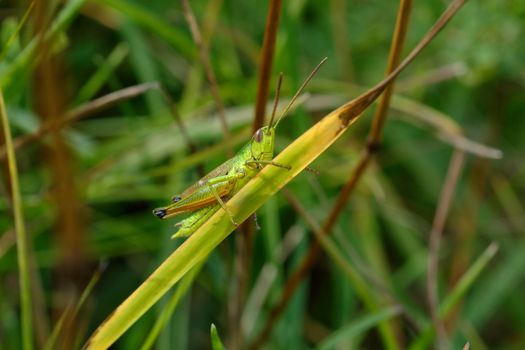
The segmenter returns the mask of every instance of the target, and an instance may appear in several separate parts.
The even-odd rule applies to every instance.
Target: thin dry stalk
[[[478,227],[480,220],[478,220],[484,197],[487,196],[488,184],[492,176],[491,172],[492,162],[488,159],[476,159],[472,167],[469,168],[468,190],[461,204],[462,211],[460,216],[456,219],[458,227],[453,242],[454,250],[450,259],[451,265],[448,283],[447,290],[453,289],[460,279],[463,274],[467,271],[472,260],[477,241],[476,238],[479,233]],[[502,109],[508,102],[509,94],[503,89],[495,89],[494,103],[490,103],[488,111],[489,119],[488,134],[485,140],[490,144],[496,144],[501,132],[501,113]],[[446,319],[446,326],[448,330],[454,330],[458,328],[459,315],[462,313],[463,303],[458,303]]]
[[[209,51],[207,45],[202,36],[199,27],[188,0],[181,0],[183,13],[185,18],[188,23],[193,39],[199,51],[199,56],[205,72],[213,98],[217,107],[218,113],[223,134],[227,140],[230,136],[230,132],[227,123],[223,104],[220,96],[217,82],[209,57]],[[234,151],[230,150],[231,156]]]
[[[343,188],[323,226],[323,232],[329,235],[336,222],[339,215],[345,206],[349,197],[368,165],[379,143],[386,118],[393,85],[391,85],[386,88],[375,115],[371,131],[369,137],[368,145],[365,149],[356,167],[350,176],[349,180]],[[315,240],[311,244],[308,252],[296,272],[291,275],[286,284],[281,298],[272,309],[263,330],[260,335],[254,343],[254,350],[264,343],[270,334],[273,326],[284,310],[289,300],[302,280],[304,279],[314,264],[318,257],[321,249],[319,241]],[[387,68],[387,75],[393,72],[399,64],[402,49],[402,45],[405,39],[412,1],[410,0],[401,0]]]
[[[254,342],[251,348],[253,350],[260,348],[266,341],[270,335],[273,327],[284,311],[295,291],[306,276],[315,263],[321,250],[321,244],[315,239],[311,244],[307,253],[301,262],[297,270],[289,277],[279,300],[272,308],[263,329]],[[371,157],[362,157],[363,161],[359,163],[353,174],[355,174],[342,190],[333,208],[322,229],[323,234],[328,235],[333,227],[335,220],[344,206],[345,202],[358,179],[364,171]]]
[[[402,119],[406,118],[423,127],[429,127],[436,137],[445,143],[451,146],[455,149],[461,150],[468,154],[471,154],[481,158],[498,159],[502,158],[503,154],[501,150],[491,147],[485,145],[470,139],[464,136],[464,132],[461,127],[452,121],[451,117],[420,103],[397,96],[394,99],[394,105],[392,107],[403,113]]]
[[[269,5],[264,37],[260,61],[257,95],[256,99],[254,120],[253,122],[252,129],[253,133],[263,126],[266,112],[266,103],[268,99],[269,91],[269,87],[276,40],[279,23],[282,0],[271,0]]]
[[[464,75],[468,72],[468,68],[464,62],[457,62],[448,64],[414,76],[397,82],[396,87],[396,92],[399,93],[406,91],[412,90],[418,87],[425,87],[456,78]]]
[[[178,112],[176,104],[166,90],[157,82],[148,82],[131,86],[115,91],[83,104],[69,111],[62,117],[56,120],[44,121],[37,131],[19,137],[14,140],[13,145],[16,150],[42,138],[53,131],[58,132],[77,121],[90,116],[115,105],[121,102],[141,95],[148,91],[157,89],[160,93],[168,106],[171,113],[191,154],[197,153],[198,149],[194,142],[192,141],[182,120]],[[5,159],[6,150],[4,145],[0,145],[0,160]],[[202,165],[198,165],[197,170],[202,177],[205,172]]]
[[[132,86],[119,90],[83,104],[69,111],[61,118],[54,120],[44,121],[37,131],[17,138],[13,142],[14,149],[18,149],[34,141],[39,139],[53,131],[59,131],[76,121],[89,116],[112,106],[121,101],[135,97],[149,90],[159,88],[158,82],[145,83]],[[7,153],[3,145],[0,149],[0,159],[4,158]]]
[[[269,87],[273,60],[282,2],[281,0],[271,0],[269,6],[261,55],[258,80],[258,87],[255,105],[255,112],[252,127],[253,133],[264,125],[266,110],[266,104],[269,93]],[[235,334],[233,348],[239,348],[242,343],[242,332],[235,331],[242,327],[242,313],[241,308],[245,304],[248,285],[248,272],[251,267],[251,263],[253,248],[254,226],[249,220],[241,227],[243,234],[237,236],[236,247],[236,272],[238,279],[238,283],[236,294],[237,300],[230,304],[231,316],[232,335]]]
[[[399,64],[401,56],[403,45],[405,41],[409,18],[412,7],[412,0],[401,0],[393,39],[391,45],[389,58],[385,75],[387,75],[393,71]],[[373,146],[380,142],[384,128],[390,103],[391,96],[393,91],[395,82],[387,87],[380,101],[374,117],[371,132],[370,130],[369,141]]]
[[[459,177],[464,164],[465,152],[455,149],[450,162],[446,178],[435,214],[429,238],[429,252],[427,264],[427,299],[433,323],[437,336],[437,345],[438,349],[444,349],[448,348],[448,338],[446,332],[445,326],[439,315],[439,301],[437,287],[439,251],[442,234],[453,199]]]
[[[282,188],[281,192],[295,211],[304,221],[312,231],[317,239],[323,247],[324,250],[332,254],[334,261],[344,272],[354,268],[347,265],[346,259],[342,254],[333,250],[334,244],[329,241],[326,234],[323,229],[301,204],[300,202],[293,193],[285,188]],[[351,251],[345,251],[352,262],[352,266],[355,266],[355,271],[360,271],[361,276],[354,274],[360,281],[362,276],[363,276],[362,280],[369,282],[378,293],[388,296],[390,299],[395,300],[395,296],[387,285],[379,279],[375,272],[366,266],[353,248],[349,247]]]
[[[191,155],[197,153],[198,149],[195,143],[191,139],[183,122],[178,111],[177,105],[166,90],[161,86],[157,82],[157,85],[163,98],[169,107],[171,113],[181,133],[181,134],[185,141],[188,147]],[[197,167],[197,172],[201,177],[205,175],[205,171],[204,167],[201,162]]]
[[[469,169],[469,178],[468,185],[469,189],[466,194],[461,205],[462,211],[461,215],[457,219],[457,234],[453,236],[453,242],[454,250],[450,258],[450,271],[447,290],[452,290],[467,270],[473,256],[475,238],[478,230],[477,226],[479,222],[478,217],[482,200],[481,200],[486,194],[487,188],[487,184],[490,178],[491,163],[490,159],[486,159],[478,158]],[[459,315],[464,304],[460,302],[456,304],[445,320],[447,330],[456,329]],[[492,134],[490,138],[494,140],[489,143],[496,143],[494,139],[499,126],[491,125],[490,129]],[[497,107],[492,113],[494,115],[499,115],[500,111]],[[491,118],[491,124],[497,121],[493,118]],[[505,97],[501,96],[500,102]]]

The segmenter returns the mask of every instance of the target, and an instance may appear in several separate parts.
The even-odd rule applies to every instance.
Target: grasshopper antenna
[[[278,127],[277,126],[280,121],[287,113],[293,105],[306,86],[313,77],[324,63],[327,59],[327,57],[325,57],[313,70],[300,87],[289,103],[286,107],[281,113],[274,127]]]
[[[268,125],[271,129],[273,123],[277,107],[280,95],[280,91],[282,83],[283,78],[283,74],[282,71],[279,75],[276,91],[274,99],[274,103],[272,111],[271,118]]]

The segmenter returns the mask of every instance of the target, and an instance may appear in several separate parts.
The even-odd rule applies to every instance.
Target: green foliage
[[[169,241],[176,221],[160,221],[150,213],[199,178],[200,169],[208,171],[224,161],[231,146],[236,150],[249,139],[258,79],[258,60],[264,32],[266,3],[237,0],[190,1],[208,48],[232,137],[224,139],[206,76],[179,2],[126,0],[49,2],[50,28],[35,36],[35,15],[43,9],[35,5],[27,18],[25,8],[11,7],[0,25],[0,79],[13,138],[23,207],[16,210],[18,223],[22,210],[29,242],[26,261],[31,269],[35,349],[58,344],[80,348],[91,334],[183,241]],[[525,6],[522,0],[468,2],[455,18],[399,78],[381,146],[338,219],[332,235],[323,242],[324,254],[304,280],[266,341],[267,348],[379,348],[384,344],[380,324],[391,325],[398,348],[424,348],[436,340],[426,295],[429,236],[455,141],[461,136],[502,150],[504,157],[495,161],[468,153],[441,240],[438,279],[439,316],[446,317],[449,348],[460,348],[469,340],[473,349],[521,349],[525,347],[524,256],[523,156],[525,119],[519,117],[525,107],[523,91]],[[209,324],[216,323],[229,350],[256,340],[289,277],[315,239],[310,226],[282,195],[277,194],[257,212],[261,230],[255,233],[252,253],[242,276],[238,269],[240,232],[230,235],[215,251],[210,240],[207,260],[183,276],[171,295],[167,295],[119,340],[113,348],[210,348]],[[351,2],[333,1],[283,1],[271,85],[281,70],[285,77],[280,99],[288,99],[320,58],[330,58],[308,87],[311,97],[279,125],[276,138],[277,154],[325,115],[383,78],[398,6],[392,1]],[[321,226],[365,147],[372,114],[368,113],[312,164],[319,174],[301,173],[287,186],[313,220]],[[0,349],[20,349],[24,332],[21,319],[15,225],[8,172],[1,167],[0,206]],[[60,119],[90,101],[139,83],[158,81],[165,92],[153,87],[72,121],[59,132],[65,156],[57,161],[56,138],[46,131],[20,147],[16,143],[45,123],[42,102],[46,92],[37,89],[43,62],[38,37],[45,39],[59,66],[51,75],[59,89],[49,96],[62,100]],[[444,9],[444,1],[414,2],[404,51],[408,53]],[[71,187],[60,187],[57,168],[70,170]],[[76,221],[66,231],[62,214],[69,205]],[[99,261],[106,265],[95,287],[89,282]],[[214,349],[224,347],[212,324],[211,337]],[[90,295],[77,311],[78,299],[89,284]],[[4,140],[0,139],[0,159],[6,164]],[[182,131],[174,118],[178,113],[186,131]],[[72,250],[79,260],[65,259]],[[75,323],[61,313],[72,312]],[[63,188],[67,201],[56,195]],[[197,148],[192,152],[187,137]]]

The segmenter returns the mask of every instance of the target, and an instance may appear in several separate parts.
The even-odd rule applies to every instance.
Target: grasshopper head
[[[257,130],[252,139],[251,148],[251,153],[253,158],[257,160],[270,160],[273,158],[274,150],[275,128],[269,126],[265,126]]]
[[[274,152],[275,131],[281,119],[285,116],[299,96],[307,84],[315,74],[320,67],[326,60],[325,57],[310,74],[276,120],[275,119],[276,112],[280,90],[283,77],[282,72],[279,77],[272,114],[268,125],[257,130],[253,137],[251,144],[251,155],[254,160],[263,160],[268,161],[272,160]]]

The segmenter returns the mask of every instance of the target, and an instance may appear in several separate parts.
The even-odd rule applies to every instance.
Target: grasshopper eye
[[[254,135],[254,140],[259,143],[261,142],[263,137],[263,133],[262,129],[258,129]]]

